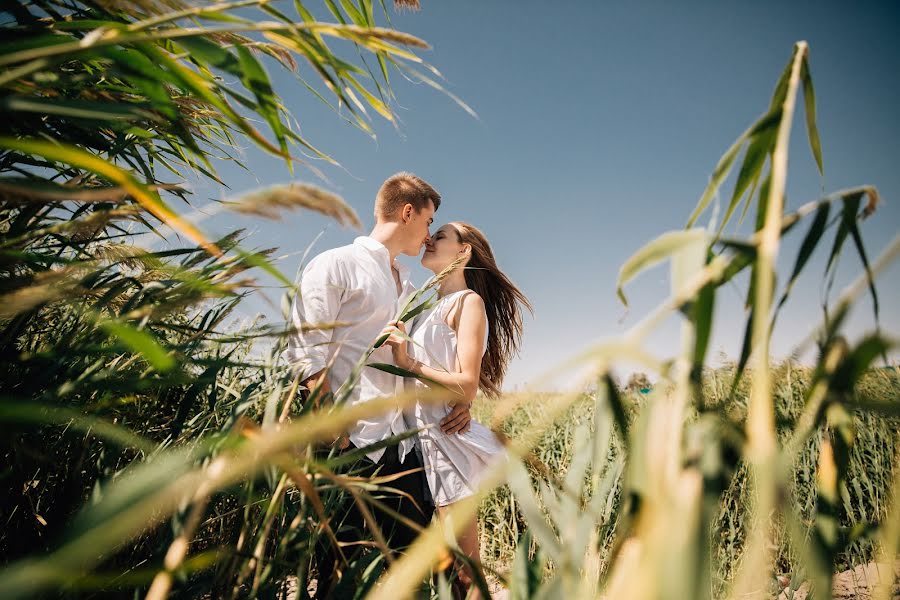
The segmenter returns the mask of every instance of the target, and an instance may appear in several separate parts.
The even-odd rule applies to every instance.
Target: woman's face
[[[454,261],[459,258],[468,246],[459,242],[459,232],[453,224],[448,223],[440,227],[425,244],[425,249],[421,260],[421,264],[436,274],[440,272]]]

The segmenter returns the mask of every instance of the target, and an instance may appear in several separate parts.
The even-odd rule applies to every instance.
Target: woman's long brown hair
[[[498,267],[491,248],[484,234],[477,228],[467,223],[453,222],[460,242],[471,246],[470,258],[464,270],[465,281],[469,288],[479,294],[484,302],[488,320],[488,338],[487,349],[482,361],[479,382],[480,389],[488,396],[498,396],[509,361],[519,350],[523,330],[522,307],[532,311],[532,306],[524,295]]]

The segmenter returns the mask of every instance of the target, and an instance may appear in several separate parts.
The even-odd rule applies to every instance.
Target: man
[[[375,205],[375,226],[369,236],[359,237],[350,245],[324,252],[313,259],[303,271],[297,296],[292,309],[292,321],[298,332],[289,339],[286,358],[309,390],[320,388],[319,397],[325,398],[347,381],[362,355],[368,351],[414,288],[409,282],[407,269],[395,260],[400,253],[416,257],[428,239],[434,213],[440,206],[441,197],[428,183],[410,173],[399,173],[385,180],[377,195]],[[426,485],[412,437],[394,445],[369,452],[361,463],[354,466],[354,473],[369,477],[414,471],[386,484],[400,491],[381,499],[389,508],[422,527],[427,527],[434,509],[425,495]],[[337,443],[341,451],[365,447],[405,432],[407,428],[401,411],[395,409],[386,414],[359,420]],[[357,384],[346,400],[348,406],[395,394],[402,390],[402,379],[376,369],[363,367]],[[417,531],[388,513],[374,510],[375,517],[393,549],[402,550],[412,543]],[[327,597],[337,582],[335,549],[318,550],[319,597]],[[357,531],[363,528],[363,519],[355,505],[349,503],[344,513],[331,521],[332,528],[337,530],[342,519],[347,526],[337,537],[342,542],[358,541]],[[391,350],[384,346],[374,351],[368,362],[391,363]],[[300,332],[301,324],[346,322],[336,329],[316,329]],[[463,406],[453,427],[463,430],[469,419],[467,408]],[[345,546],[345,555],[359,546]]]

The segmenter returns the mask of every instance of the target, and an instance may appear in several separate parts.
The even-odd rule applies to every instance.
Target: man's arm
[[[331,393],[331,388],[330,383],[326,375],[326,371],[324,369],[308,377],[300,383],[308,390],[304,397],[305,399],[314,390],[318,387],[319,391],[317,398],[317,402],[327,394]]]
[[[292,308],[292,323],[296,330],[289,338],[286,357],[295,373],[303,373],[306,377],[300,382],[308,389],[303,394],[304,400],[308,398],[311,392],[318,388],[318,393],[315,400],[317,409],[323,407],[323,399],[330,398],[331,387],[327,373],[329,345],[333,342],[333,327],[303,330],[303,325],[330,324],[338,320],[344,287],[337,266],[331,257],[320,257],[313,260],[304,270]],[[349,440],[346,435],[339,435],[332,443],[336,441],[342,450],[349,446]]]
[[[342,296],[342,287],[338,270],[334,260],[327,256],[320,256],[315,259],[304,269],[291,310],[291,323],[295,330],[289,337],[285,357],[294,372],[304,374],[303,384],[311,390],[321,381],[323,386],[322,391],[330,391],[326,374],[329,347],[333,340],[334,329],[330,327],[309,329],[310,325],[327,325],[338,320]]]
[[[315,400],[316,404],[315,408],[318,409],[326,406],[324,398],[330,404],[333,400],[330,395],[332,390],[324,369],[301,382],[308,390],[304,396],[306,399],[310,393],[318,387],[319,390]],[[349,447],[350,441],[347,433],[343,433],[330,440],[330,444],[337,444],[338,448],[343,450]]]

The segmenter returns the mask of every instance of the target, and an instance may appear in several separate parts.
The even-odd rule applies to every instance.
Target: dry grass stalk
[[[97,0],[97,4],[106,10],[134,14],[162,14],[169,10],[182,10],[188,5],[177,0]]]
[[[244,196],[230,205],[230,209],[243,214],[254,215],[272,219],[279,219],[281,210],[301,208],[314,211],[332,218],[339,222],[342,226],[350,226],[361,230],[362,224],[355,212],[341,197],[309,184],[296,183],[292,184],[273,186]]]
[[[35,276],[31,285],[19,288],[0,297],[0,319],[8,319],[46,303],[66,298],[70,298],[81,293],[78,283],[78,277],[86,271],[83,266],[73,266],[39,273]]]
[[[380,40],[398,43],[402,45],[415,47],[423,49],[430,49],[429,44],[418,37],[391,29],[379,27],[364,27],[352,25],[342,25],[339,29],[334,26],[325,24],[311,24],[306,28],[328,35],[333,35],[336,37],[342,37],[355,36],[361,38],[374,38]]]
[[[394,5],[396,10],[407,9],[411,10],[416,11],[420,10],[420,3],[416,0],[394,0]]]
[[[429,290],[440,286],[440,285],[449,275],[463,264],[469,257],[467,256],[463,256],[455,260],[436,275],[416,294],[419,295]]]
[[[109,186],[82,188],[74,187],[70,189],[66,186],[48,186],[44,188],[28,187],[7,182],[0,182],[0,201],[11,204],[23,204],[33,202],[63,202],[72,201],[82,203],[119,203],[124,202],[130,198],[128,191],[122,186]],[[166,191],[183,192],[184,190],[181,186],[173,185],[147,185],[148,189],[156,191]]]
[[[100,235],[111,222],[119,220],[138,221],[137,216],[144,212],[140,206],[131,206],[118,209],[97,211],[82,219],[71,221],[58,225],[54,230],[47,233],[68,233],[74,242],[85,242]],[[141,249],[140,253],[147,253]]]
[[[91,248],[91,252],[98,258],[104,261],[121,264],[124,268],[135,269],[143,267],[149,267],[157,269],[162,267],[163,263],[157,258],[153,256],[144,249],[131,244],[115,243],[101,243]]]

